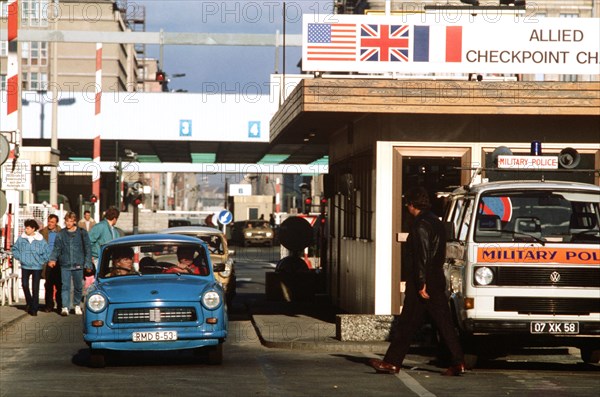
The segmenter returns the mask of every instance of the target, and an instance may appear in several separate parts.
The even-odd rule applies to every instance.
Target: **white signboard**
[[[248,184],[230,184],[229,187],[229,196],[250,196],[252,193],[252,185]]]
[[[558,156],[523,156],[513,155],[511,156],[501,155],[497,157],[498,168],[507,169],[558,169],[559,162],[558,161]]]
[[[30,161],[22,159],[23,160],[17,160],[13,167],[13,161],[10,160],[2,165],[2,190],[31,190],[31,168]]]
[[[600,75],[600,18],[544,18],[532,16],[489,16],[416,14],[392,16],[362,15],[305,15],[303,21],[302,67],[304,71],[381,73],[385,72],[406,73],[488,73],[573,74]]]

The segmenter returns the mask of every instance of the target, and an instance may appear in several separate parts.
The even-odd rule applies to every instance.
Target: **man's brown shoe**
[[[395,374],[399,373],[400,369],[400,368],[392,364],[391,364],[379,359],[377,359],[373,358],[369,360],[369,365],[372,367],[379,373]]]
[[[451,366],[440,375],[447,376],[458,376],[464,373],[465,373],[465,368],[463,363]]]

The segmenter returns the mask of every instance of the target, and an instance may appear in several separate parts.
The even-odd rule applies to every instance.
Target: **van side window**
[[[473,199],[465,199],[462,204],[459,214],[458,214],[456,227],[458,239],[462,241],[466,240],[468,233],[470,220],[472,216],[473,208]]]

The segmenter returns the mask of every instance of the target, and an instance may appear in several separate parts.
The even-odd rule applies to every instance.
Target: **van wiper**
[[[543,246],[545,246],[545,241],[542,239],[534,235],[528,233],[515,231],[501,230],[501,233],[505,233],[510,234],[514,237],[516,237],[521,236],[530,238],[539,243]]]

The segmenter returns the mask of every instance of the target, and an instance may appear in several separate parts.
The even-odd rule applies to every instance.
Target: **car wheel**
[[[98,349],[90,349],[90,359],[89,363],[90,367],[95,368],[104,368],[106,365],[106,353],[104,350]]]
[[[221,365],[223,361],[223,345],[224,344],[220,343],[216,346],[212,346],[208,348],[208,364],[211,365]]]

